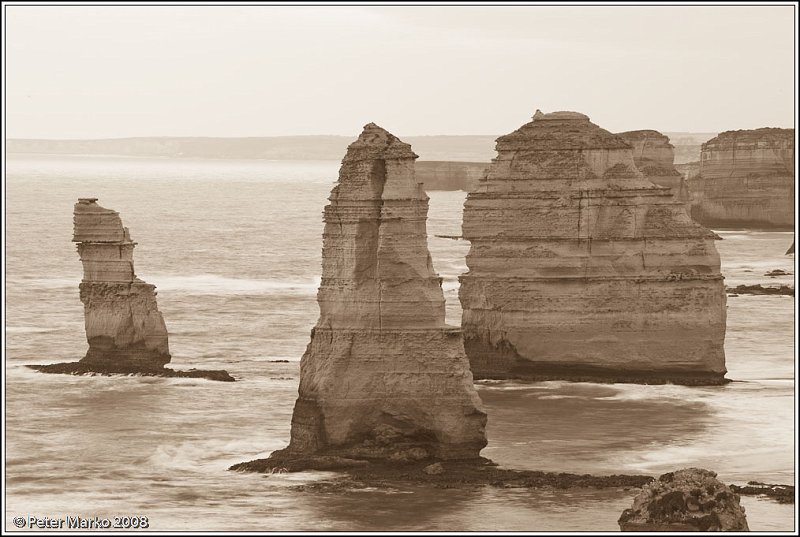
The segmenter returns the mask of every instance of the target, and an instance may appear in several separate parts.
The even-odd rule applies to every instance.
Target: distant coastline
[[[53,155],[127,157],[284,160],[341,160],[341,156],[352,139],[346,136],[326,135],[309,135],[303,136],[248,137],[234,138],[194,137],[139,137],[104,139],[63,140],[51,139],[6,139],[6,152],[10,155],[28,154]],[[495,155],[495,135],[432,135],[405,137],[422,160],[473,162],[489,162]],[[715,135],[712,133],[666,133],[676,147],[676,163],[699,159],[700,144]]]

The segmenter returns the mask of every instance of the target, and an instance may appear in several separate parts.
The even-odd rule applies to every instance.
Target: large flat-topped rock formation
[[[725,366],[724,346],[726,297],[713,233],[692,221],[684,204],[671,195],[670,189],[652,184],[637,169],[629,143],[592,123],[587,116],[574,112],[536,113],[532,122],[497,140],[497,154],[486,176],[465,201],[463,235],[472,244],[467,258],[468,272],[461,277],[460,297],[466,351],[476,378],[511,378],[593,380],[711,384],[724,382]]]
[[[761,128],[753,130],[740,130],[723,132],[702,145],[699,175],[689,179],[689,186],[692,197],[692,215],[698,222],[716,229],[761,229],[794,230],[794,204],[795,188],[794,165],[794,129]]]
[[[486,417],[473,384],[459,329],[445,325],[445,305],[440,278],[435,274],[427,246],[426,222],[429,199],[414,176],[414,154],[409,146],[375,124],[368,124],[348,149],[324,213],[322,279],[318,294],[320,316],[302,360],[299,393],[292,418],[290,446],[272,454],[268,462],[284,468],[305,459],[312,468],[329,461],[375,460],[401,462],[430,459],[477,459],[486,442],[485,429]]]
[[[637,130],[618,133],[632,147],[634,163],[639,171],[650,181],[657,185],[669,187],[677,199],[687,204],[690,199],[688,185],[682,175],[674,166],[674,147],[670,142],[669,137],[654,130]]]
[[[74,232],[72,241],[76,242],[84,273],[80,288],[80,298],[84,305],[86,335],[89,345],[88,354],[79,362],[32,366],[40,371],[58,373],[135,373],[164,376],[207,377],[216,380],[235,380],[223,371],[175,371],[164,367],[171,359],[165,322],[157,307],[155,286],[139,279],[134,273],[133,252],[136,243],[132,241],[117,212],[100,206],[95,198],[80,198],[74,207]]]

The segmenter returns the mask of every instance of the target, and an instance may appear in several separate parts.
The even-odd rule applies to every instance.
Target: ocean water
[[[299,492],[291,488],[299,483],[332,478],[332,473],[312,472],[266,476],[225,471],[233,463],[265,456],[287,444],[301,357],[318,314],[315,296],[320,274],[322,210],[337,175],[339,162],[222,161],[36,156],[10,158],[6,165],[6,524],[17,516],[147,516],[152,530],[617,530],[616,518],[633,501],[631,491],[532,491],[512,489],[441,490],[401,485],[392,490],[355,490],[335,493]],[[720,387],[651,386],[555,382],[480,382],[477,387],[489,414],[487,457],[507,467],[583,473],[659,473],[692,466],[714,469],[725,483],[741,483],[751,480],[793,484],[795,476],[794,298],[783,296],[729,297],[726,348],[730,384]],[[87,348],[77,287],[83,273],[71,238],[73,205],[78,197],[97,197],[101,205],[119,211],[135,242],[136,275],[158,287],[158,302],[170,332],[172,368],[225,368],[239,380],[233,384],[190,379],[47,375],[27,369],[24,364],[80,360]],[[793,233],[722,232],[718,245],[728,285],[793,283],[795,276],[768,278],[763,273],[778,268],[794,273],[794,256],[783,255],[793,239]],[[430,249],[445,290],[448,322],[459,324],[458,277],[464,270],[468,242],[435,236],[459,234],[464,192],[432,192],[428,225]],[[743,496],[751,530],[793,530],[794,507]]]

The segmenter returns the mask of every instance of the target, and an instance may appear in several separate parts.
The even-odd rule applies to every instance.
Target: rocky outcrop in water
[[[751,295],[777,295],[794,296],[795,292],[794,288],[788,285],[768,286],[762,286],[761,284],[749,285],[741,284],[735,287],[730,287],[726,288],[727,292],[733,294],[729,296],[736,296],[744,294]]]
[[[414,176],[414,154],[411,147],[375,124],[367,124],[358,139],[349,146],[324,213],[322,279],[318,294],[320,316],[302,360],[299,393],[292,419],[290,445],[263,462],[237,468],[246,469],[261,465],[298,468],[344,467],[366,460],[382,460],[396,463],[432,459],[477,459],[486,442],[485,429],[486,417],[472,380],[459,329],[445,325],[445,305],[440,278],[435,274],[427,246],[426,223],[429,199]]]
[[[573,112],[537,113],[532,122],[497,140],[497,155],[484,179],[465,201],[463,236],[472,243],[467,259],[468,272],[461,277],[460,297],[466,351],[476,378],[510,378],[620,381],[650,383],[715,384],[725,382],[724,340],[726,316],[726,297],[713,233],[692,221],[683,205],[667,189],[648,182],[636,168],[630,146],[621,138],[591,123],[586,115]]]
[[[794,240],[793,242],[786,252],[785,256],[786,255],[789,255],[794,254],[795,248]]]
[[[763,128],[752,130],[726,131],[702,145],[702,149],[699,174],[688,181],[692,199],[692,217],[704,225],[717,229],[732,228],[794,230],[794,197],[795,193],[794,160],[794,129]]]
[[[484,162],[420,161],[416,161],[415,166],[415,172],[417,181],[422,183],[425,191],[440,190],[451,191],[460,190],[469,192],[476,187],[480,179],[484,175],[489,164]]]
[[[74,206],[74,230],[73,241],[78,243],[77,248],[83,266],[84,274],[80,287],[80,298],[84,305],[86,335],[89,345],[88,353],[80,362],[33,366],[37,370],[53,373],[134,373],[163,376],[206,377],[216,380],[234,380],[225,371],[175,371],[164,367],[171,359],[165,322],[157,307],[155,286],[139,279],[134,273],[133,252],[136,243],[132,241],[117,212],[97,205],[96,198],[81,198]]]
[[[687,204],[690,199],[688,184],[674,165],[674,148],[668,137],[655,130],[638,130],[618,133],[632,147],[634,163],[639,171],[643,174],[645,178],[657,185],[669,187],[678,200]]]
[[[634,500],[632,508],[624,510],[618,522],[622,531],[636,531],[640,532],[655,531],[749,531],[744,509],[740,504],[739,496],[716,478],[717,473],[695,467],[665,474],[644,487]]]
[[[771,484],[755,481],[750,481],[744,486],[730,485],[731,490],[735,493],[741,495],[757,496],[770,499],[782,504],[795,504],[795,488],[793,485],[775,484]]]

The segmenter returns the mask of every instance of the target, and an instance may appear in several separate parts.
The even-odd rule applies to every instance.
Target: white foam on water
[[[460,282],[457,280],[444,280],[442,283],[442,289],[446,292],[459,290],[460,286]]]
[[[147,282],[156,284],[158,291],[165,291],[180,292],[188,294],[239,295],[262,295],[286,293],[312,295],[317,291],[321,281],[318,277],[311,280],[299,281],[268,279],[249,279],[233,278],[212,274],[203,274],[182,276],[153,274],[149,276]]]
[[[179,470],[191,472],[201,472],[227,470],[231,465],[247,460],[267,458],[271,452],[285,447],[285,442],[277,439],[251,437],[247,439],[221,440],[201,440],[159,445],[147,459],[146,463],[157,470]]]

